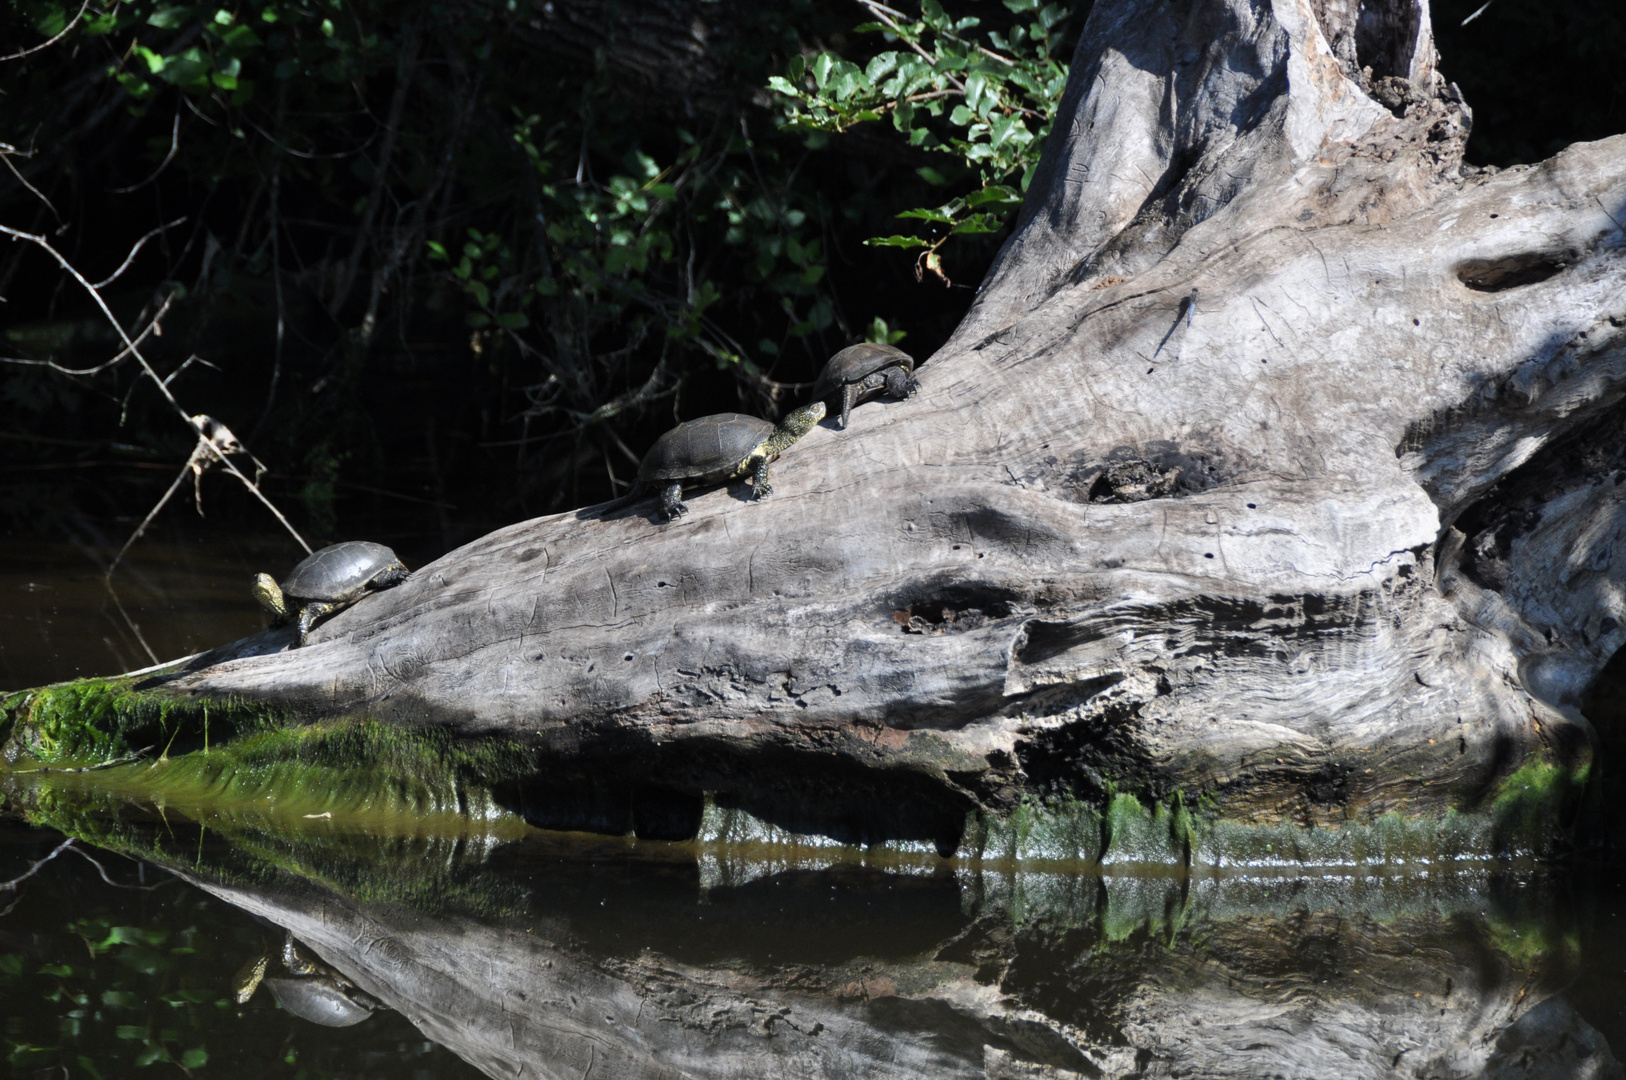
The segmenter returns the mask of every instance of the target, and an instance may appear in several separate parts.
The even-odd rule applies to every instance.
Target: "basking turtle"
[[[715,414],[682,423],[659,437],[641,461],[637,483],[629,497],[636,498],[652,487],[660,489],[661,512],[667,521],[688,512],[681,499],[682,487],[729,481],[751,475],[754,483],[753,500],[766,498],[772,490],[768,480],[768,466],[788,447],[814,427],[827,411],[821,400],[788,413],[776,426],[763,419],[736,413]]]
[[[814,400],[825,400],[839,393],[841,397],[840,427],[845,428],[853,407],[882,394],[898,399],[909,397],[919,388],[913,376],[914,360],[906,353],[890,345],[875,343],[861,343],[841,350],[830,358],[819,375],[813,390]]]
[[[347,541],[318,550],[297,564],[280,586],[267,573],[256,574],[252,591],[256,599],[273,616],[275,626],[297,618],[300,646],[304,646],[316,621],[350,605],[370,591],[393,586],[406,579],[409,572],[392,550],[385,545],[364,541]]]
[[[306,952],[289,931],[280,952],[280,959],[287,975],[267,976],[272,956],[267,952],[244,965],[232,980],[237,1004],[246,1004],[263,983],[284,1010],[295,1016],[323,1026],[346,1027],[359,1023],[384,1005],[358,988],[346,977]]]

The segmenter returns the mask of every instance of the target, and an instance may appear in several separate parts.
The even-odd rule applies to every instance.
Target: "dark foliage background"
[[[13,149],[0,176],[0,224],[46,236],[93,281],[111,274],[142,235],[183,218],[149,240],[107,293],[126,324],[172,302],[148,351],[162,375],[197,356],[170,384],[187,407],[226,422],[271,469],[264,487],[314,543],[366,532],[415,537],[422,558],[503,522],[601,500],[623,491],[644,448],[673,421],[728,409],[774,416],[800,401],[825,357],[858,339],[893,339],[922,359],[943,342],[964,311],[1004,232],[958,237],[941,251],[943,274],[917,274],[918,252],[864,244],[900,230],[899,212],[943,203],[991,181],[964,160],[935,151],[947,113],[912,139],[887,117],[834,134],[787,127],[788,105],[766,87],[794,61],[827,52],[863,63],[889,44],[855,30],[876,8],[795,0],[771,6],[734,0],[412,0],[246,0],[233,6],[92,2],[59,43],[0,65],[0,140]],[[16,362],[0,365],[0,522],[40,533],[92,518],[119,535],[151,507],[192,449],[194,436],[128,362],[91,376]],[[1570,143],[1626,131],[1626,12],[1616,0],[1497,0],[1465,27],[1478,2],[1443,0],[1433,9],[1443,68],[1476,110],[1470,159],[1501,166],[1540,159]],[[79,289],[36,247],[0,244],[0,355],[85,369],[114,355],[116,340]],[[961,35],[1066,56],[1088,7],[958,0],[945,13],[931,2],[894,13],[940,30],[977,18]],[[69,23],[80,4],[19,0],[0,15],[0,52],[32,48]],[[203,491],[214,523],[276,527],[237,486],[208,476]]]

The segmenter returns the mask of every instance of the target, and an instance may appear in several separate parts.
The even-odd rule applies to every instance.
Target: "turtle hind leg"
[[[918,380],[913,377],[911,372],[900,365],[888,368],[885,373],[885,391],[888,396],[894,399],[901,400],[913,395],[919,388]]]
[[[862,388],[855,383],[845,383],[842,389],[842,400],[839,427],[843,429],[847,426],[851,412],[856,403]]]
[[[304,647],[308,642],[308,637],[316,622],[336,609],[335,605],[320,601],[312,601],[301,608],[298,620],[298,628],[299,632],[298,647]]]
[[[682,491],[682,485],[680,481],[674,481],[667,484],[660,489],[660,510],[665,520],[670,521],[682,516],[689,511],[681,499]]]

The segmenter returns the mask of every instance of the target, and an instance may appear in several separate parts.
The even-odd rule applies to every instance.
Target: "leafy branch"
[[[914,148],[956,156],[979,184],[976,190],[936,206],[906,210],[896,216],[928,223],[927,235],[891,235],[867,239],[869,245],[917,249],[916,276],[929,271],[947,284],[939,250],[953,237],[997,233],[1031,181],[1068,70],[1058,57],[1067,8],[1040,0],[1003,0],[1017,20],[1007,31],[989,30],[972,37],[982,20],[972,16],[950,17],[936,0],[923,0],[918,19],[875,0],[858,1],[877,20],[857,27],[905,47],[875,54],[864,66],[830,53],[792,57],[785,75],[770,77],[769,88],[779,95],[783,128],[838,135],[857,125],[887,118]],[[950,181],[935,168],[917,170],[929,183],[944,187]]]

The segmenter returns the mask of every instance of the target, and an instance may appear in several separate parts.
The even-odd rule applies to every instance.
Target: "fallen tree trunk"
[[[676,837],[694,832],[706,794],[782,826],[852,841],[922,840],[953,851],[970,810],[998,817],[1035,800],[1111,808],[1120,797],[1200,808],[1205,819],[1305,826],[1497,810],[1503,847],[1547,844],[1588,768],[1591,734],[1575,705],[1625,636],[1621,467],[1626,464],[1626,137],[1575,146],[1539,166],[1481,172],[1461,165],[1468,109],[1437,70],[1425,1],[1382,0],[1353,13],[1338,5],[1101,1],[1091,10],[1054,135],[1014,233],[957,336],[920,370],[921,392],[906,402],[860,407],[847,430],[815,429],[774,468],[775,495],[759,505],[723,489],[690,499],[688,518],[658,525],[652,501],[537,519],[496,531],[330,620],[297,652],[272,634],[147,682],[168,700],[271,706],[297,718],[363,717],[501,739],[531,762],[503,796],[540,822]],[[23,708],[12,744],[37,749]]]

